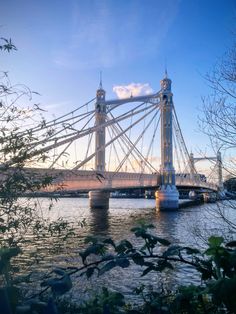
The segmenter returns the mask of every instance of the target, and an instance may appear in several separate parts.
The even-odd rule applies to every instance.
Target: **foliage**
[[[116,243],[110,238],[101,239],[89,236],[86,240],[87,246],[80,254],[83,265],[79,267],[65,269],[57,268],[45,276],[41,284],[42,290],[28,298],[24,298],[20,307],[16,301],[9,303],[22,313],[40,313],[49,309],[51,313],[57,313],[57,309],[63,309],[67,303],[67,313],[155,313],[233,313],[236,309],[236,303],[234,295],[236,287],[236,241],[232,241],[225,244],[222,237],[211,236],[208,240],[208,245],[205,251],[201,253],[198,249],[184,246],[173,245],[167,240],[154,235],[152,225],[142,224],[131,229],[135,236],[141,239],[143,243],[136,247],[126,239]],[[75,274],[89,278],[95,275],[100,276],[116,267],[126,268],[135,264],[143,268],[142,277],[151,272],[162,272],[168,269],[174,271],[176,263],[183,263],[191,266],[198,271],[202,281],[201,285],[180,286],[175,290],[159,289],[155,286],[148,290],[144,287],[137,287],[135,291],[143,300],[143,304],[137,306],[126,304],[124,295],[104,288],[96,295],[88,300],[81,300],[80,304],[74,305],[66,302],[65,297],[72,287],[72,281],[71,277]],[[1,273],[9,273],[10,260],[19,253],[18,248],[1,249]],[[4,287],[8,290],[8,301],[10,294],[9,289],[15,289],[14,296],[17,296],[18,284]],[[41,299],[44,294],[47,298]]]
[[[202,113],[200,119],[199,118],[201,131],[209,137],[212,147],[215,152],[221,151],[223,154],[223,160],[222,164],[223,174],[224,178],[230,178],[224,183],[225,193],[221,196],[226,196],[230,198],[234,198],[236,170],[235,156],[236,140],[236,112],[235,108],[236,92],[236,44],[235,37],[232,46],[216,63],[212,70],[205,76],[206,81],[210,88],[209,95],[202,100]],[[236,228],[236,221],[234,217],[228,219],[226,207],[236,210],[235,202],[228,200],[229,201],[217,204],[217,208],[212,211],[213,217],[216,215],[226,222],[231,232],[235,232]]]
[[[39,138],[32,132],[28,130],[33,126],[40,128],[45,120],[41,116],[41,110],[38,104],[32,104],[32,99],[33,95],[37,94],[22,84],[12,84],[10,80],[7,72],[0,72],[0,158],[1,162],[0,167],[0,302],[3,313],[13,313],[17,312],[26,313],[31,309],[40,309],[54,306],[52,301],[44,304],[39,300],[33,298],[28,305],[27,301],[19,308],[21,302],[24,297],[24,293],[28,291],[30,284],[35,284],[31,277],[33,270],[29,274],[23,275],[19,275],[19,268],[13,260],[21,261],[21,254],[26,245],[30,245],[34,237],[39,238],[43,238],[46,234],[64,236],[68,235],[68,230],[72,235],[72,231],[68,223],[62,220],[50,222],[42,216],[39,203],[34,199],[27,197],[21,198],[29,192],[32,194],[51,185],[55,178],[49,173],[44,173],[40,175],[36,172],[34,172],[28,167],[36,164],[40,161],[46,162],[48,158],[47,152],[38,154],[35,143],[39,142]],[[0,38],[0,50],[9,52],[17,49],[10,39]],[[45,140],[51,135],[47,132],[44,136]],[[22,283],[28,285],[26,290],[22,288]],[[65,284],[68,284],[68,280],[63,279]]]
[[[95,314],[112,313],[117,314],[115,313],[120,313],[120,311],[125,304],[124,300],[124,296],[121,293],[109,291],[107,288],[103,287],[101,293],[92,298],[88,301],[83,302],[83,303],[80,308],[80,313],[87,314]]]
[[[235,177],[236,173],[236,165],[234,155],[235,155],[236,141],[236,112],[235,108],[236,90],[236,44],[234,40],[232,47],[225,54],[222,59],[217,62],[212,71],[207,74],[205,78],[210,88],[210,92],[208,96],[203,98],[202,113],[199,119],[200,124],[200,128],[209,138],[215,152],[221,151],[225,154],[223,164],[224,174],[230,177]]]
[[[6,51],[9,52],[12,50],[17,50],[16,46],[12,43],[11,39],[7,39],[2,37],[1,39],[0,37],[0,39],[2,43],[0,45],[0,50]]]
[[[216,65],[211,73],[209,73],[206,77],[208,83],[211,88],[211,95],[203,99],[203,118],[201,119],[202,125],[202,130],[209,136],[212,141],[213,146],[217,149],[222,148],[228,149],[236,147],[235,136],[236,127],[235,124],[235,113],[236,85],[236,44],[234,43],[232,47]]]
[[[52,294],[57,296],[69,291],[72,286],[69,278],[75,274],[89,278],[94,275],[101,276],[105,273],[110,271],[116,267],[126,268],[135,264],[143,268],[142,276],[146,275],[150,272],[162,272],[168,269],[174,271],[176,263],[183,263],[191,266],[198,271],[202,281],[201,285],[180,286],[175,290],[168,290],[164,288],[155,290],[155,286],[147,291],[145,287],[138,287],[134,290],[144,301],[142,306],[132,306],[124,303],[124,297],[119,293],[114,293],[105,289],[99,294],[90,300],[82,303],[79,307],[79,313],[199,313],[230,313],[236,311],[236,302],[234,297],[234,293],[236,288],[236,242],[234,241],[224,244],[223,238],[214,236],[210,237],[208,241],[208,246],[204,252],[200,252],[198,249],[184,246],[173,245],[167,240],[159,237],[148,231],[153,229],[152,225],[142,224],[132,229],[135,236],[141,239],[143,243],[140,247],[135,247],[132,243],[127,240],[123,240],[116,244],[111,238],[100,239],[92,237],[86,238],[87,248],[80,253],[83,265],[80,267],[56,270],[53,271],[42,284],[43,289],[42,293],[51,290]]]
[[[230,192],[234,192],[235,194],[236,190],[236,178],[234,177],[232,178],[227,179],[224,183],[224,187]]]

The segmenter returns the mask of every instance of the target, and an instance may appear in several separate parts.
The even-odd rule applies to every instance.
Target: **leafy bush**
[[[186,264],[191,266],[198,271],[203,283],[199,285],[180,286],[175,290],[168,290],[164,288],[153,287],[147,291],[146,287],[136,288],[135,292],[144,301],[142,306],[135,307],[124,303],[124,295],[110,292],[104,288],[101,294],[84,303],[79,309],[79,313],[234,313],[236,309],[235,293],[236,285],[236,240],[225,244],[223,242],[223,238],[213,236],[208,239],[208,246],[204,252],[200,252],[198,249],[184,246],[172,245],[168,240],[160,238],[148,231],[154,229],[154,226],[142,224],[132,229],[136,237],[141,238],[143,242],[142,246],[137,248],[132,243],[127,240],[123,240],[116,244],[111,238],[101,239],[90,237],[86,238],[87,248],[80,253],[83,266],[78,268],[61,270],[60,278],[56,279],[53,274],[43,284],[47,291],[49,288],[54,296],[57,290],[64,293],[70,290],[71,284],[65,285],[69,277],[75,274],[89,278],[95,275],[101,276],[105,273],[116,267],[127,268],[133,263],[143,268],[142,277],[151,272],[162,272],[166,269],[170,269],[174,271],[176,263]],[[59,273],[58,270],[53,273]]]

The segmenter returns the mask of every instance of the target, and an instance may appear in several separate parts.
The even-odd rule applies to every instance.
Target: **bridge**
[[[223,188],[221,155],[219,151],[216,157],[201,157],[195,158],[187,149],[177,116],[173,101],[173,95],[171,89],[171,82],[166,73],[161,82],[161,90],[153,94],[135,97],[131,94],[129,98],[106,100],[106,94],[101,81],[95,98],[64,115],[49,121],[44,120],[32,127],[26,127],[17,132],[16,136],[22,139],[30,135],[32,141],[24,143],[24,155],[28,161],[25,168],[29,176],[35,173],[39,176],[50,175],[54,177],[54,184],[50,187],[51,191],[63,184],[65,190],[72,191],[89,191],[90,201],[90,207],[109,207],[109,191],[131,188],[156,188],[156,206],[162,210],[178,209],[179,197],[178,187],[186,186],[193,190],[199,188],[211,191],[221,191]],[[195,164],[204,159],[215,162],[212,173],[218,173],[213,182],[208,181],[206,176],[197,172]],[[3,161],[0,167],[14,167],[15,159],[10,156]],[[159,152],[159,157],[153,156],[153,151]]]

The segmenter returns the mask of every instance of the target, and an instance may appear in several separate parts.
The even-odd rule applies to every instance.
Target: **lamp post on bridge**
[[[173,210],[178,209],[179,205],[179,193],[176,187],[175,182],[175,170],[173,165],[173,161],[172,128],[172,118],[173,104],[172,99],[173,95],[171,91],[171,80],[167,76],[167,72],[164,79],[161,82],[160,100],[161,102],[161,165],[160,169],[161,177],[161,185],[159,190],[155,192],[156,200],[156,205],[158,209],[163,210]]]
[[[95,160],[95,171],[102,174],[105,170],[105,141],[106,137],[104,124],[106,121],[106,112],[105,95],[105,91],[102,86],[102,82],[100,79],[100,84],[98,89],[96,93],[95,114],[95,126],[99,127],[95,133],[95,153],[96,151]],[[106,191],[101,190],[89,191],[90,208],[109,208],[109,199],[110,193]]]

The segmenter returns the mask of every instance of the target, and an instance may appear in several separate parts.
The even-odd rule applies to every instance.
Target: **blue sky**
[[[232,0],[118,0],[12,0],[2,1],[0,3],[0,25],[1,37],[11,37],[19,51],[9,54],[1,54],[0,64],[1,70],[9,71],[11,80],[16,83],[23,83],[42,95],[36,100],[52,114],[64,113],[89,100],[95,95],[99,82],[99,71],[103,72],[103,86],[107,93],[107,98],[116,98],[113,88],[118,85],[128,85],[132,83],[147,84],[155,91],[160,89],[160,80],[163,78],[166,64],[171,79],[175,105],[188,148],[197,154],[200,149],[205,150],[207,143],[207,138],[198,131],[197,117],[201,106],[201,97],[210,93],[204,77],[232,44],[235,30],[236,10],[236,2]]]

